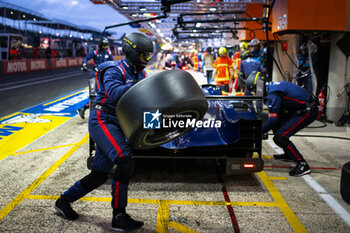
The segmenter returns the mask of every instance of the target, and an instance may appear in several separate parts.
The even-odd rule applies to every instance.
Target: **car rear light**
[[[255,164],[244,164],[243,167],[246,168],[254,168],[255,166]]]

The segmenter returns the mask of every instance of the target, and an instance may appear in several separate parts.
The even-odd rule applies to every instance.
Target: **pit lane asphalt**
[[[88,85],[89,72],[82,72],[78,66],[74,68],[60,69],[27,73],[7,75],[0,78],[0,117],[2,117],[27,108],[32,106],[58,97],[85,87]]]
[[[326,203],[303,179],[288,176],[289,164],[272,160],[271,156],[276,152],[268,143],[264,142],[263,156],[266,164],[264,171],[256,174],[227,177],[221,183],[222,172],[218,172],[215,161],[170,161],[138,160],[135,173],[130,185],[128,212],[134,217],[145,222],[145,226],[136,232],[234,232],[227,205],[233,207],[241,232],[350,232],[350,227]],[[87,121],[77,116],[0,162],[1,179],[0,186],[0,232],[109,232],[111,219],[110,196],[110,187],[108,183],[104,185],[73,205],[76,211],[82,216],[74,222],[64,220],[59,217],[53,207],[56,198],[77,180],[87,174],[86,161],[88,154],[88,141]],[[339,191],[341,165],[349,159],[349,142],[340,140],[320,139],[298,137],[292,138],[313,169],[310,177],[319,183],[339,203],[349,212],[350,208],[341,198]],[[336,131],[331,125],[321,131],[317,130],[307,130],[307,134],[342,136],[350,137],[347,126]],[[225,187],[230,198],[230,202],[225,202],[223,187]]]

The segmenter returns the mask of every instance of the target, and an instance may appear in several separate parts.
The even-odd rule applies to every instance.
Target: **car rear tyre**
[[[341,180],[340,190],[343,200],[350,204],[350,162],[344,164],[342,169]]]
[[[185,133],[192,128],[175,128],[145,129],[143,120],[144,112],[156,112],[157,110],[164,115],[175,115],[177,114],[188,115],[197,120],[202,119],[208,108],[208,103],[201,89],[191,74],[185,71],[177,70],[170,70],[158,73],[137,83],[126,92],[120,99],[117,105],[116,114],[123,132],[127,138],[130,145],[136,148],[146,149],[158,146],[174,139]]]

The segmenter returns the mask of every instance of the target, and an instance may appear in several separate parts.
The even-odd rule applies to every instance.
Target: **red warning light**
[[[243,164],[244,168],[254,168],[255,166],[255,164],[244,164],[244,166]]]

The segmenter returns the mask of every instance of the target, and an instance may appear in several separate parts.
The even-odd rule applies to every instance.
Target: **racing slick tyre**
[[[341,177],[340,192],[343,199],[345,201],[349,204],[350,204],[350,162],[344,164],[342,170]]]
[[[191,129],[190,127],[162,127],[162,118],[172,116],[181,115],[189,118],[198,120],[203,118],[208,108],[208,103],[201,89],[191,74],[185,71],[177,70],[168,70],[156,74],[137,83],[126,92],[120,99],[116,108],[116,114],[123,132],[128,140],[129,144],[135,148],[142,149],[152,148],[158,146],[174,139],[182,135]],[[153,117],[149,118],[150,114]]]

